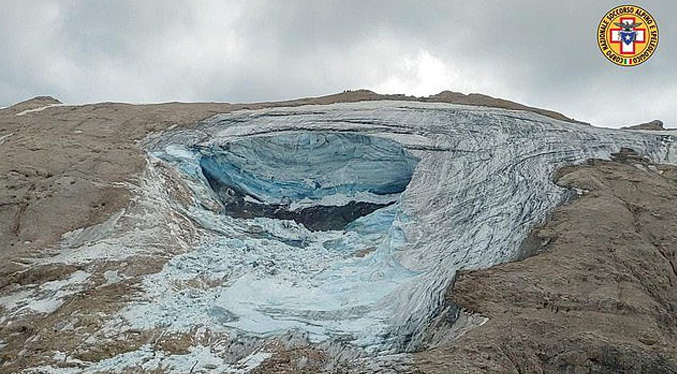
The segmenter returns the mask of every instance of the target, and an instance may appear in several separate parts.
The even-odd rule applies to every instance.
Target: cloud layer
[[[677,74],[673,69],[677,56],[677,24],[672,15],[677,14],[676,1],[636,1],[657,19],[661,33],[659,48],[651,60],[635,68],[621,68],[607,62],[594,43],[597,24],[606,11],[618,4],[615,0],[554,2],[527,0],[506,3],[494,0],[394,1],[189,1],[0,1],[0,107],[37,95],[48,94],[68,103],[108,101],[143,102],[178,101],[267,101],[332,93],[347,89],[366,88],[382,93],[433,94],[446,89],[468,93],[479,92],[557,111],[598,125],[615,127],[660,118],[670,127],[677,127]]]

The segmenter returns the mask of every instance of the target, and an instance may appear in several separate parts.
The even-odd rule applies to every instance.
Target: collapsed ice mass
[[[425,333],[432,320],[443,311],[445,291],[459,269],[481,268],[516,259],[520,244],[534,225],[544,220],[550,210],[565,201],[571,192],[552,183],[551,176],[562,165],[581,163],[591,158],[607,158],[622,147],[629,147],[656,162],[677,162],[672,137],[597,128],[588,125],[558,121],[529,112],[440,104],[392,102],[362,103],[239,111],[216,116],[192,128],[166,132],[147,140],[144,146],[154,160],[175,170],[192,195],[192,203],[185,207],[170,192],[153,198],[166,200],[161,206],[189,218],[201,240],[187,252],[172,257],[160,273],[150,275],[143,281],[148,302],[132,304],[121,313],[130,327],[149,329],[160,325],[171,331],[188,331],[200,326],[217,331],[224,331],[241,341],[259,341],[282,336],[298,336],[338,353],[350,346],[368,354],[397,353],[436,343]],[[198,277],[207,278],[211,286],[177,292],[175,283]],[[242,358],[255,350],[242,348]],[[167,192],[175,182],[165,180]]]
[[[184,212],[203,230],[202,243],[195,251],[173,258],[149,284],[161,295],[153,305],[129,309],[127,318],[138,325],[152,316],[165,320],[169,309],[173,326],[186,328],[205,318],[214,323],[209,327],[264,337],[296,330],[318,342],[339,334],[365,347],[383,339],[383,312],[371,305],[419,273],[401,265],[393,256],[406,242],[400,226],[408,220],[401,208],[400,199],[411,180],[419,160],[399,142],[384,137],[328,130],[274,132],[251,136],[224,137],[217,135],[198,139],[190,132],[178,134],[179,139],[160,139],[151,154],[176,169],[180,177],[191,189],[197,203]],[[166,293],[174,279],[184,279],[198,274],[217,279],[228,279],[228,283],[187,297],[179,293]],[[174,201],[169,203],[177,210],[184,209]]]

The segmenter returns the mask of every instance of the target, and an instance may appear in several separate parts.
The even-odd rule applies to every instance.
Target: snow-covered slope
[[[439,312],[442,297],[457,270],[487,267],[517,258],[517,249],[529,230],[572,193],[551,183],[552,172],[562,166],[605,157],[627,146],[656,162],[677,163],[677,154],[672,136],[605,129],[555,120],[527,112],[442,104],[403,102],[363,102],[359,103],[243,111],[215,116],[196,128],[157,134],[142,144],[149,156],[147,179],[136,192],[139,201],[147,206],[145,213],[128,213],[103,234],[76,233],[69,240],[77,259],[65,254],[51,261],[88,261],[97,258],[157,249],[148,236],[168,236],[182,246],[159,273],[145,276],[142,299],[129,304],[100,332],[102,338],[122,329],[145,330],[159,328],[169,332],[214,331],[244,343],[213,354],[224,362],[235,362],[257,352],[268,339],[314,343],[339,357],[407,352],[418,347],[432,316]],[[147,229],[149,220],[171,221],[181,217],[181,225]],[[121,360],[127,366],[151,354],[146,349]],[[181,200],[175,192],[178,186],[185,186],[189,197]],[[189,284],[200,279],[200,287]]]

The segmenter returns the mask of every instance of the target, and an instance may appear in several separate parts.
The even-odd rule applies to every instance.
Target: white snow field
[[[141,144],[149,152],[148,172],[135,188],[136,203],[146,209],[129,209],[109,223],[70,234],[62,253],[49,261],[86,262],[104,258],[122,259],[136,253],[162,251],[159,238],[168,237],[183,250],[167,253],[171,258],[161,271],[143,278],[143,294],[127,305],[93,339],[105,339],[121,331],[161,328],[168,332],[210,331],[223,333],[241,344],[218,347],[195,346],[189,354],[179,357],[154,353],[148,347],[97,363],[87,363],[86,372],[137,365],[147,368],[164,367],[180,373],[195,362],[206,363],[225,372],[242,372],[243,362],[265,355],[261,349],[270,338],[297,344],[314,344],[328,351],[336,360],[399,354],[415,350],[425,338],[424,331],[440,310],[444,294],[458,269],[483,268],[516,259],[518,247],[533,226],[543,221],[552,209],[573,193],[557,186],[550,179],[559,167],[596,158],[605,158],[627,146],[657,163],[677,163],[674,136],[606,129],[555,120],[528,112],[445,104],[384,101],[233,112],[218,115],[189,130],[175,130],[151,136]],[[188,205],[173,194],[177,183],[187,186],[190,197]],[[194,279],[204,280],[201,287],[176,287]],[[108,282],[119,281],[118,273],[110,273]]]

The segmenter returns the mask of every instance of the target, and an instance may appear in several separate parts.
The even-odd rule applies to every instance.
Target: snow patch
[[[108,270],[103,273],[103,276],[106,282],[101,286],[106,286],[117,283],[127,278],[122,276],[118,275],[118,270]]]
[[[50,314],[59,308],[63,303],[65,297],[75,294],[83,290],[90,275],[86,271],[79,270],[72,273],[67,279],[47,282],[40,285],[32,285],[23,287],[11,294],[7,296],[0,298],[0,305],[7,311],[10,316],[14,316],[29,313],[39,313]]]
[[[266,359],[272,355],[266,352],[256,352],[234,363],[228,363],[223,359],[210,347],[199,345],[190,347],[188,354],[174,355],[161,351],[154,351],[150,345],[143,345],[139,349],[93,363],[73,359],[61,352],[56,352],[52,359],[69,364],[76,364],[80,366],[76,368],[70,367],[64,368],[52,365],[42,366],[23,370],[25,374],[69,374],[73,373],[86,374],[92,374],[104,372],[111,373],[120,373],[125,372],[130,368],[139,368],[145,372],[160,370],[175,373],[201,373],[214,372],[228,374],[242,374],[247,373],[260,365]]]
[[[7,138],[8,138],[14,134],[12,133],[6,135],[0,136],[0,145],[4,144]]]
[[[31,113],[40,112],[44,110],[53,107],[69,106],[65,104],[51,104],[46,106],[32,109],[25,110],[16,114],[18,116],[22,116]]]

